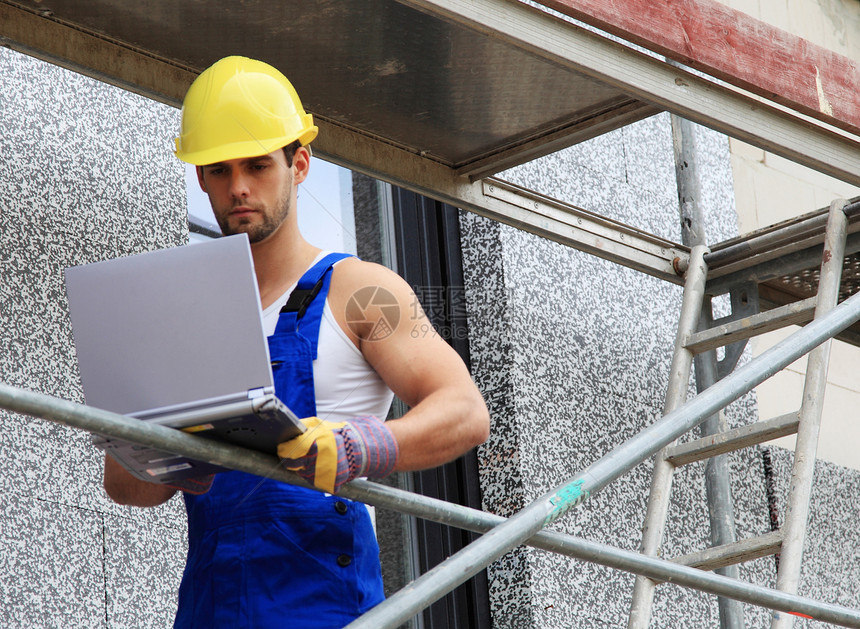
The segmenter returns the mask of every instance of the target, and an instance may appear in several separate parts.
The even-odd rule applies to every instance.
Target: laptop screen
[[[123,414],[133,414],[179,405],[245,396],[249,390],[273,386],[267,345],[262,326],[259,296],[247,235],[243,234],[196,244],[157,251],[66,269],[66,287],[81,380],[87,404]]]

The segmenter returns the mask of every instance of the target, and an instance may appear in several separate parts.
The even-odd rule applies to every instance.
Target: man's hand
[[[340,423],[329,422],[313,417],[301,420],[308,429],[303,435],[278,445],[278,453],[287,469],[294,470],[307,481],[323,491],[334,493],[344,484],[358,477],[383,478],[392,472],[397,461],[399,451],[397,442],[390,430],[383,422],[372,416],[362,416]]]
[[[176,489],[162,484],[142,480],[134,476],[108,454],[104,456],[104,487],[107,494],[112,500],[119,504],[141,507],[152,507],[165,503],[176,493]]]

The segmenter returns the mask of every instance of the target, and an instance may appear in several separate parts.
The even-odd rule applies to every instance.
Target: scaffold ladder
[[[673,474],[676,468],[693,462],[706,460],[783,436],[796,434],[796,445],[784,523],[780,529],[756,537],[728,543],[672,559],[678,564],[710,571],[776,553],[780,554],[776,589],[789,594],[797,594],[827,373],[831,346],[829,340],[809,352],[801,407],[799,411],[680,444],[669,444],[656,455],[650,492],[643,529],[641,553],[656,557],[660,552],[668,511]],[[838,301],[847,233],[846,200],[837,200],[831,204],[826,228],[817,297],[739,319],[697,332],[699,317],[706,300],[705,287],[707,272],[705,261],[706,247],[695,245],[687,274],[684,296],[664,409],[665,414],[684,404],[694,356],[811,318],[818,319],[834,308]],[[627,629],[647,629],[657,581],[640,575],[636,577]],[[788,629],[793,625],[794,615],[774,611],[771,629]]]

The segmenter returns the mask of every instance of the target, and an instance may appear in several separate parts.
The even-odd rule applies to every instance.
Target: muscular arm
[[[335,317],[341,316],[349,295],[366,286],[381,286],[394,295],[400,307],[399,321],[392,333],[378,340],[370,339],[375,316],[372,311],[364,313],[368,322],[365,329],[348,326],[364,356],[395,394],[411,408],[403,417],[386,423],[397,440],[400,453],[396,471],[408,471],[431,468],[453,460],[487,439],[489,431],[489,415],[484,401],[458,354],[436,333],[425,333],[431,327],[408,284],[390,270],[375,264],[351,260],[336,266],[330,300]]]
[[[105,455],[104,470],[104,487],[106,492],[111,499],[120,504],[142,507],[150,507],[159,505],[170,499],[177,490],[162,485],[143,481],[133,476],[109,455]]]
[[[458,354],[437,333],[427,333],[432,327],[417,302],[415,295],[403,279],[382,266],[348,259],[336,267],[329,298],[334,316],[365,357],[395,394],[411,408],[404,416],[386,423],[397,441],[400,454],[395,471],[409,471],[431,468],[453,460],[486,440],[489,432],[489,415],[483,399]],[[346,324],[345,309],[349,297],[360,289],[369,286],[379,286],[391,293],[399,305],[400,315],[398,324],[389,335],[374,341],[371,332],[382,313],[365,312],[366,324],[362,327]],[[142,507],[156,506],[169,500],[176,490],[163,485],[145,482],[134,477],[108,455],[105,459],[104,486],[108,495],[117,503]]]

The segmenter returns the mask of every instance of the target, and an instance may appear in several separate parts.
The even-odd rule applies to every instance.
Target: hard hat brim
[[[198,166],[202,166],[237,159],[261,156],[269,154],[293,143],[296,139],[289,136],[272,139],[265,141],[253,140],[233,143],[195,152],[185,152],[180,150],[180,139],[175,140],[177,148],[175,152],[176,157],[183,161]],[[303,147],[308,144],[318,135],[318,127],[313,126],[300,136],[298,140]]]

